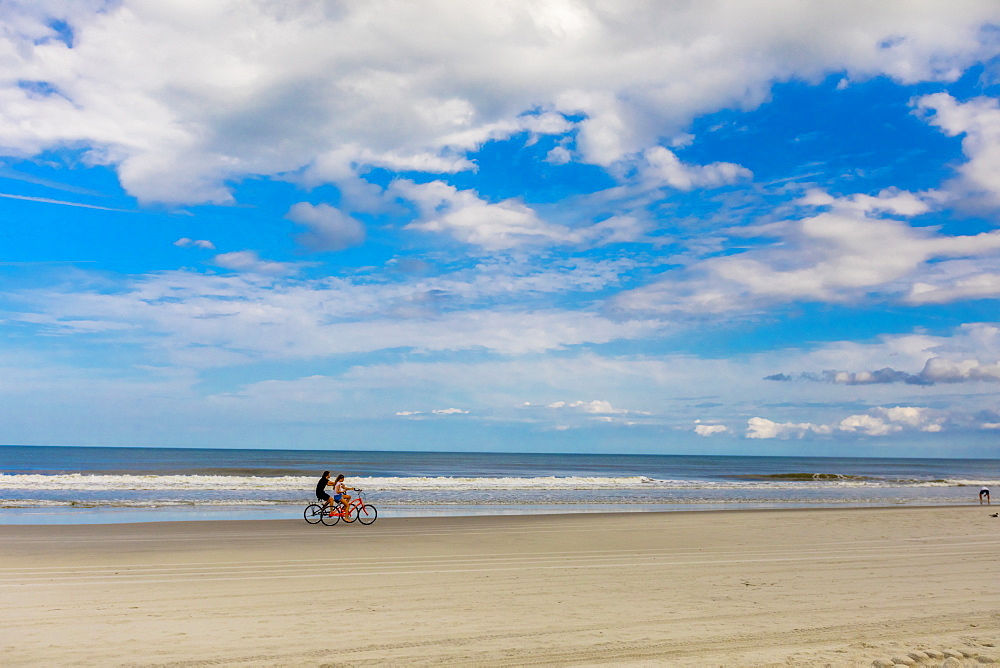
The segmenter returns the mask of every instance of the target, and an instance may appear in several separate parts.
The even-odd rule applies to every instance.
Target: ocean
[[[0,524],[99,523],[205,519],[218,520],[299,518],[323,470],[346,474],[348,485],[363,488],[366,501],[378,507],[380,517],[619,511],[670,511],[754,508],[861,507],[907,505],[950,505],[976,503],[981,486],[1000,489],[1000,460],[936,459],[476,453],[0,446]]]

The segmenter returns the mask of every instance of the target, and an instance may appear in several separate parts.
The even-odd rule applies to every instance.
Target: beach
[[[596,514],[382,519],[371,525],[310,526],[300,520],[24,526],[2,526],[0,621],[4,664],[175,666],[220,665],[743,665],[891,665],[892,659],[917,665],[973,665],[1000,660],[1000,577],[1000,521],[985,507],[967,507]]]

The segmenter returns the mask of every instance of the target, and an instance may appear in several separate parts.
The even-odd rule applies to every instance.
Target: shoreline
[[[4,550],[0,552],[0,622],[8,631],[2,647],[7,666],[28,666],[51,662],[81,665],[461,665],[815,665],[854,666],[908,656],[917,665],[975,665],[1000,659],[996,635],[1000,617],[993,604],[1000,598],[1000,519],[990,517],[993,507],[961,506],[842,508],[384,518],[371,525],[310,526],[301,520],[202,521],[88,525],[28,525],[3,527]]]
[[[558,503],[536,504],[449,504],[393,506],[378,506],[383,518],[456,517],[489,517],[543,515],[625,513],[691,513],[811,510],[850,510],[898,508],[953,508],[977,506],[975,502],[938,504],[878,503],[862,504],[829,503],[789,504],[740,502],[736,503],[643,503],[617,504],[618,510],[607,510],[607,504]],[[86,525],[200,521],[210,522],[249,521],[277,521],[298,518],[302,507],[281,505],[273,507],[156,507],[148,508],[124,506],[32,507],[18,507],[0,508],[0,526],[44,525],[49,526],[82,524]]]

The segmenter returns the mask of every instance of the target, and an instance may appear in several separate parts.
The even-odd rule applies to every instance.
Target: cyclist
[[[333,502],[342,504],[343,511],[343,517],[348,518],[349,507],[352,497],[345,492],[348,490],[358,491],[358,488],[350,487],[346,487],[345,478],[344,474],[339,474],[334,482],[334,491]]]
[[[331,506],[330,495],[324,490],[327,486],[332,484],[329,479],[330,471],[324,471],[317,484],[315,493],[318,500],[322,502],[322,510],[326,510],[327,507]]]

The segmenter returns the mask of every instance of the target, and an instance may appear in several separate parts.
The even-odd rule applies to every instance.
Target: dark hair
[[[345,476],[343,474],[339,474],[335,480],[335,482],[337,482],[344,479]]]
[[[329,478],[330,472],[331,471],[324,471],[322,475],[323,478]]]

